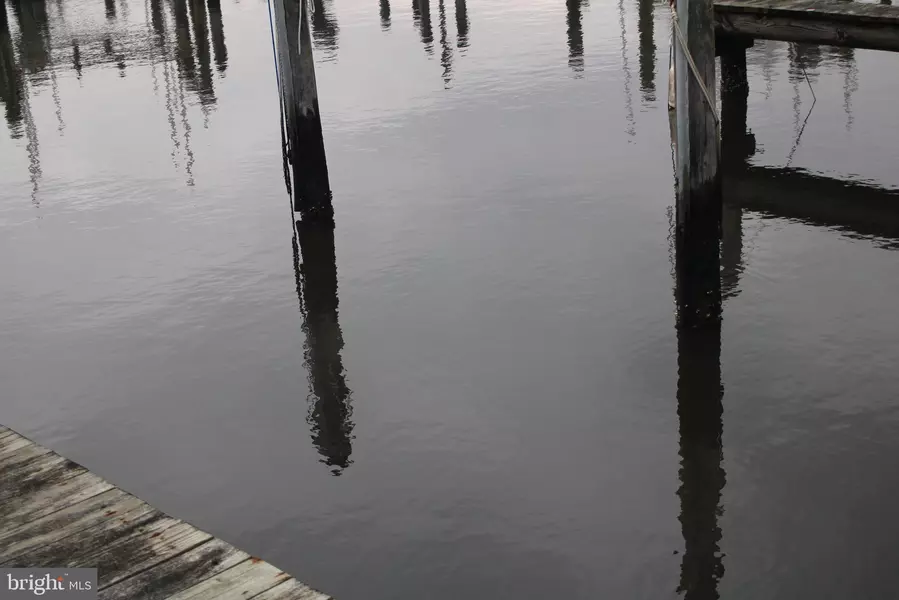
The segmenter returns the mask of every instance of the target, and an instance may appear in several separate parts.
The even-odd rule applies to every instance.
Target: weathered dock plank
[[[62,510],[12,529],[0,533],[0,565],[12,557],[42,546],[55,543],[68,536],[98,524],[110,518],[110,514],[129,511],[140,506],[141,501],[117,489],[112,489]]]
[[[170,596],[169,600],[243,600],[247,598],[252,598],[290,579],[290,576],[275,567],[256,558],[250,558],[180,593]]]
[[[238,564],[251,558],[248,554],[220,540],[214,538],[186,552],[170,556],[153,566],[108,587],[100,585],[99,600],[129,600],[135,598],[146,600],[164,600]]]
[[[60,473],[55,476],[29,480],[24,487],[19,487],[20,492],[0,502],[0,523],[10,528],[38,519],[113,488],[111,484],[88,472],[80,472],[71,477],[69,473]],[[14,485],[15,479],[0,473],[0,480],[5,486],[8,482]]]
[[[83,467],[56,454],[0,425],[0,565],[7,567],[94,567],[98,569],[99,597],[105,600],[318,600],[329,600],[327,596],[310,588],[276,567],[182,521],[169,516],[95,475]]]
[[[85,560],[83,565],[104,564],[106,569],[99,577],[99,586],[108,587],[150,568],[212,539],[211,535],[183,522],[179,522],[171,526],[153,531],[144,532],[142,539],[133,539],[129,546],[130,553],[122,552],[122,545],[117,545]]]
[[[717,33],[753,38],[894,51],[899,51],[899,6],[825,0],[716,0],[714,4],[715,24]]]

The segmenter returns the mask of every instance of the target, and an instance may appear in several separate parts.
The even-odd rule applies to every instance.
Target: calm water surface
[[[899,400],[897,205],[882,190],[899,185],[897,171],[895,54],[759,43],[749,51],[751,156],[754,198],[726,211],[725,302],[721,338],[678,344],[674,321],[671,234],[673,182],[667,115],[668,14],[666,3],[541,0],[315,0],[314,26],[319,89],[336,215],[335,235],[295,238],[282,172],[277,92],[266,3],[256,0],[8,0],[0,38],[0,257],[0,419],[164,509],[255,553],[340,599],[575,598],[885,598],[898,588]],[[869,187],[842,186],[833,179],[868,182]]]

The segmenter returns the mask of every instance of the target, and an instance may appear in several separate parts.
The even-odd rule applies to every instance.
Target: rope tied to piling
[[[678,15],[675,10],[672,10],[672,20],[675,36],[693,75],[701,90],[712,115],[715,121],[716,127],[720,127],[720,120],[715,103],[699,72],[694,60],[688,48],[687,42],[680,27]]]

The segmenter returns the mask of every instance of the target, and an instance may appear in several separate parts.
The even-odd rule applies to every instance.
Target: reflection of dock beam
[[[899,248],[899,190],[890,190],[860,183],[839,180],[814,174],[800,169],[755,166],[726,172],[724,179],[725,195],[728,201],[746,210],[762,212],[769,215],[802,221],[816,226],[842,229],[848,233],[864,236],[875,236],[889,240],[883,245]]]
[[[872,236],[894,240],[885,245],[899,247],[899,191],[857,182],[844,181],[792,168],[748,165],[748,161],[755,154],[756,142],[747,125],[748,86],[746,72],[745,42],[732,38],[724,38],[719,40],[722,74],[721,135],[725,221],[723,225],[722,264],[726,295],[733,290],[735,274],[741,269],[738,260],[741,244],[738,224],[742,210],[758,211],[775,216],[800,220],[817,226],[838,228],[857,235]]]

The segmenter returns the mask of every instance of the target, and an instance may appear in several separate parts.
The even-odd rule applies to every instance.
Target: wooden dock
[[[893,51],[899,51],[899,6],[871,4],[830,0],[714,0],[715,33],[755,39],[764,39]]]
[[[151,600],[328,600],[328,596],[315,591],[274,566],[180,520],[170,517],[71,461],[0,425],[0,567],[97,567],[99,598],[103,600],[147,599]]]

